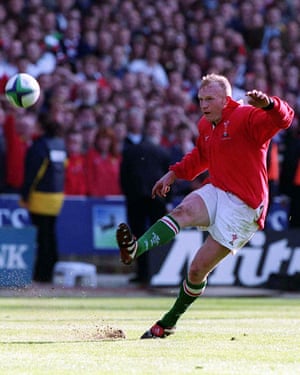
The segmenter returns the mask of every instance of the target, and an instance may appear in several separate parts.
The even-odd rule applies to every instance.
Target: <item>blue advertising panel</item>
[[[33,267],[36,250],[36,229],[30,225],[22,228],[6,227],[5,226],[0,229],[0,287],[21,287],[30,284],[32,279]]]
[[[93,242],[93,248],[99,250],[115,250],[117,247],[115,236],[116,229],[119,223],[126,221],[125,214],[124,205],[122,201],[116,201],[96,203],[92,204],[92,220]]]
[[[121,222],[126,221],[126,213],[123,196],[118,196],[100,199],[83,197],[66,197],[61,213],[58,218],[57,224],[58,247],[60,255],[82,255],[82,256],[99,254],[99,252],[116,253],[117,247],[115,236],[116,226]],[[18,195],[0,195],[0,227],[5,226],[11,226],[15,228],[22,228],[31,224],[29,215],[26,209],[19,207],[18,203],[19,199]]]
[[[59,251],[61,255],[69,254],[86,255],[99,254],[99,251],[106,252],[117,252],[117,246],[115,236],[116,227],[119,223],[125,220],[125,213],[124,200],[121,196],[116,198],[99,199],[91,198],[66,198],[62,211],[58,219],[57,226]]]

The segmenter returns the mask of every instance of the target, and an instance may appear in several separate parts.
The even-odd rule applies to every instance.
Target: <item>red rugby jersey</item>
[[[293,109],[284,101],[277,97],[272,97],[274,104],[273,109],[267,111],[248,105],[241,104],[231,99],[223,111],[221,120],[215,127],[203,116],[198,123],[199,135],[194,149],[183,157],[181,161],[170,166],[170,170],[174,171],[177,177],[188,180],[192,180],[202,172],[208,169],[209,175],[207,182],[211,182],[215,186],[225,191],[233,193],[254,209],[263,206],[262,214],[258,221],[258,225],[263,229],[268,203],[268,180],[266,164],[267,151],[271,138],[282,129],[286,129],[291,125],[294,115]]]

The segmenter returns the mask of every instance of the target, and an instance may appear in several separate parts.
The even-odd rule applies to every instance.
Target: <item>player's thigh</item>
[[[200,282],[205,279],[210,272],[230,253],[229,249],[221,245],[216,241],[209,235],[208,236],[203,244],[196,254],[191,264],[189,271],[189,277],[191,282]]]
[[[181,228],[189,226],[203,226],[205,227],[209,225],[210,221],[208,211],[204,202],[201,196],[193,192],[184,198],[180,204],[171,211],[171,216],[177,221]]]

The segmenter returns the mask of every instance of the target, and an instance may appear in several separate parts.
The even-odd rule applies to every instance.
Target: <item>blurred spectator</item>
[[[162,139],[162,144],[166,147],[171,147],[176,141],[176,135],[177,127],[184,121],[188,122],[193,133],[193,136],[197,134],[197,127],[193,124],[190,123],[185,115],[184,110],[179,104],[167,107],[164,113],[164,133]]]
[[[274,197],[279,194],[279,184],[280,172],[279,153],[278,140],[274,139],[272,139],[268,150],[267,159],[267,168],[269,184],[269,207],[272,203]]]
[[[130,91],[136,88],[137,88],[139,76],[139,74],[136,74],[132,72],[129,71],[125,73],[122,80],[123,93],[124,97],[126,93],[127,96],[129,92],[130,94]]]
[[[81,83],[78,88],[76,98],[75,105],[79,107],[82,106],[91,107],[95,106],[98,102],[98,85],[97,81],[93,80],[88,80],[86,81]]]
[[[140,108],[143,110],[147,109],[146,108],[146,102],[144,97],[140,89],[137,88],[130,91],[127,96],[127,105],[130,109],[130,107],[135,107]]]
[[[140,236],[142,232],[156,221],[161,215],[166,213],[166,200],[158,198],[152,199],[151,189],[154,183],[159,177],[163,173],[167,172],[170,160],[168,152],[161,146],[157,142],[157,124],[155,124],[156,136],[153,138],[153,123],[151,120],[146,127],[146,134],[144,134],[145,118],[143,109],[133,107],[128,112],[127,124],[128,132],[124,142],[120,175],[122,191],[125,196],[126,200],[127,220],[132,229],[135,236]],[[147,254],[138,258],[137,265],[136,276],[132,281],[148,284],[149,280],[149,267]],[[148,130],[151,136],[148,139]]]
[[[86,50],[86,54],[87,56],[91,55],[95,55],[97,52],[97,44],[98,46],[97,34],[96,30],[86,30],[86,31],[82,33],[82,41],[85,46]]]
[[[143,58],[145,53],[146,47],[146,41],[145,37],[141,34],[136,34],[135,36],[134,34],[131,43],[130,59],[131,61],[144,59]]]
[[[300,131],[299,120],[297,119],[290,129],[284,133],[284,150],[282,166],[280,180],[280,189],[282,193],[287,195],[290,199],[290,207],[289,218],[291,227],[300,227]]]
[[[300,31],[299,24],[298,22],[294,20],[290,20],[290,21],[286,23],[286,26],[281,35],[282,43],[285,53],[289,55],[293,49],[295,45],[299,42],[300,38]]]
[[[195,103],[199,103],[197,97],[202,74],[201,66],[195,63],[190,63],[192,64],[188,64],[185,74],[184,78],[183,87],[184,91],[187,91],[189,95],[191,100]]]
[[[111,112],[103,112],[99,117],[97,120],[97,124],[98,123],[100,128],[103,128],[112,129],[116,120],[115,113]]]
[[[22,188],[20,205],[28,209],[32,223],[37,229],[37,251],[35,261],[33,279],[38,282],[51,282],[54,265],[58,259],[56,231],[56,221],[62,207],[64,198],[64,185],[66,154],[64,141],[61,132],[60,125],[43,115],[39,117],[39,123],[43,131],[42,135],[35,140],[30,147],[26,155],[24,181]]]
[[[155,83],[164,87],[168,86],[168,77],[166,71],[160,63],[160,56],[161,52],[159,46],[152,44],[147,47],[146,53],[144,59],[137,59],[130,62],[128,66],[129,71],[134,73],[143,72],[149,75]]]
[[[121,46],[124,51],[125,55],[125,59],[126,63],[128,62],[130,53],[131,53],[131,44],[130,46],[131,38],[131,31],[126,27],[120,27],[115,36],[115,44],[119,46]]]
[[[20,0],[16,0],[14,1],[8,1],[7,4],[7,8],[8,16],[14,18],[12,17],[16,17],[16,20],[20,15],[24,15],[23,11],[25,7],[24,1]]]
[[[300,72],[299,67],[292,65],[290,65],[287,70],[288,73],[287,76],[285,76],[284,84],[288,94],[290,92],[297,95],[300,81]]]
[[[69,84],[64,82],[61,82],[57,83],[53,82],[51,87],[47,93],[45,98],[44,109],[50,111],[50,112],[54,112],[57,110],[64,108],[64,109],[71,108],[72,104],[70,100],[71,100],[71,88]],[[59,121],[59,118],[55,118],[56,121]],[[55,81],[55,77],[51,77],[54,79]]]
[[[12,76],[18,72],[19,71],[18,66],[19,68],[19,61],[24,55],[23,45],[20,39],[13,39],[10,43],[10,44],[9,48],[7,48],[5,56],[5,60],[0,64],[0,78],[1,76],[5,76],[8,78]]]
[[[94,148],[95,139],[98,128],[95,122],[84,122],[81,127],[82,134],[83,138],[83,152],[86,153],[90,150]]]
[[[24,181],[24,164],[27,151],[32,142],[33,138],[37,133],[37,124],[35,115],[28,112],[27,114],[24,110],[20,109],[7,114],[3,127],[6,149],[6,164],[5,193],[19,193]]]
[[[261,47],[264,34],[264,19],[263,14],[258,12],[254,12],[252,4],[248,2],[244,2],[241,6],[240,10],[242,17],[242,21],[241,34],[243,35],[245,42],[248,47],[248,49],[253,50],[258,49]]]
[[[112,48],[114,44],[113,35],[108,31],[104,29],[99,31],[98,36],[97,55],[100,58],[106,58],[110,63],[110,55]]]
[[[26,72],[36,78],[42,74],[51,74],[55,69],[56,65],[56,61],[55,57],[51,52],[45,51],[39,43],[35,41],[29,41],[24,45],[25,52],[29,62],[27,66]]]
[[[77,61],[77,73],[79,77],[82,81],[87,80],[94,80],[98,82],[99,84],[103,84],[107,83],[103,76],[101,70],[100,72],[99,62],[96,56],[89,54]]]
[[[96,134],[94,143],[94,147],[87,152],[86,157],[87,188],[88,195],[95,197],[103,197],[107,195],[121,195],[121,190],[119,182],[119,174],[121,157],[117,150],[115,136],[113,130],[108,128],[100,128]]]
[[[136,77],[136,87],[140,90],[144,100],[148,98],[148,97],[153,91],[157,92],[164,93],[164,88],[154,84],[150,76],[144,72],[140,72],[135,75]]]
[[[57,53],[57,58],[59,62],[69,62],[74,72],[76,71],[76,61],[90,53],[89,48],[83,39],[81,35],[81,27],[80,20],[76,19],[69,19],[67,23],[66,27],[64,31],[63,37],[60,41],[60,47]]]
[[[91,125],[90,127],[96,127],[96,117],[95,108],[92,106],[86,105],[85,104],[78,106],[75,111],[75,121],[74,126],[77,128],[83,128],[83,127]]]
[[[169,72],[176,70],[176,71],[180,73],[180,74],[182,78],[188,66],[188,61],[185,54],[184,49],[180,48],[176,48],[170,52],[168,61],[166,62],[166,66]]]
[[[270,48],[269,43],[271,38],[276,37],[281,37],[282,34],[284,29],[283,17],[282,16],[281,9],[276,6],[272,6],[266,9],[266,11],[264,28],[264,32],[262,41],[261,48],[266,55],[269,51],[270,53]]]
[[[126,51],[124,47],[120,45],[116,45],[112,47],[111,56],[111,60],[109,66],[109,74],[110,74],[115,77],[122,79],[124,75],[127,70],[127,58]]]
[[[118,153],[122,154],[124,143],[124,141],[127,135],[127,127],[125,123],[126,122],[123,122],[119,121],[114,123],[113,129],[115,136],[116,142],[116,146]]]
[[[153,143],[159,145],[161,145],[163,132],[163,127],[162,123],[160,119],[154,117],[150,117],[145,126],[145,132],[147,139],[151,141]]]
[[[56,20],[59,30],[62,31],[66,30],[68,23],[68,16],[70,11],[75,5],[76,0],[56,0],[54,4],[55,4],[55,8]]]
[[[42,14],[41,21],[41,25],[43,32],[43,41],[47,49],[55,54],[58,52],[60,41],[62,37],[62,33],[58,30],[56,20],[56,16],[54,11],[49,11],[49,10]]]
[[[67,157],[68,157],[67,162],[65,174],[65,180],[64,191],[66,195],[87,195],[87,186],[86,163],[86,159],[83,153],[83,138],[81,130],[72,129],[67,132],[65,138]]]
[[[70,108],[70,103],[53,103],[49,110],[44,112],[42,110],[41,113],[44,113],[48,112],[50,117],[61,125],[62,128],[64,133],[68,131],[73,126],[74,122],[75,114],[74,110],[71,106]]]
[[[181,160],[184,155],[192,150],[195,146],[194,141],[194,137],[189,125],[185,122],[181,122],[176,129],[176,137],[173,144],[170,148],[170,153],[171,165]],[[190,181],[180,180],[179,178],[172,186],[172,193],[173,199],[180,200],[192,190],[192,185]]]
[[[6,149],[4,133],[4,128],[3,130],[5,119],[5,113],[4,109],[0,106],[0,193],[4,193],[5,183],[5,179],[6,165],[5,161],[6,155]]]

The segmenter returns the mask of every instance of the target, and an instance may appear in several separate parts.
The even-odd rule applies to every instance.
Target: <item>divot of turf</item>
[[[124,339],[127,337],[126,336],[123,330],[119,328],[115,328],[110,326],[106,326],[100,327],[97,326],[96,329],[96,333],[94,337],[94,338],[98,340],[103,340],[111,339],[113,340]]]

